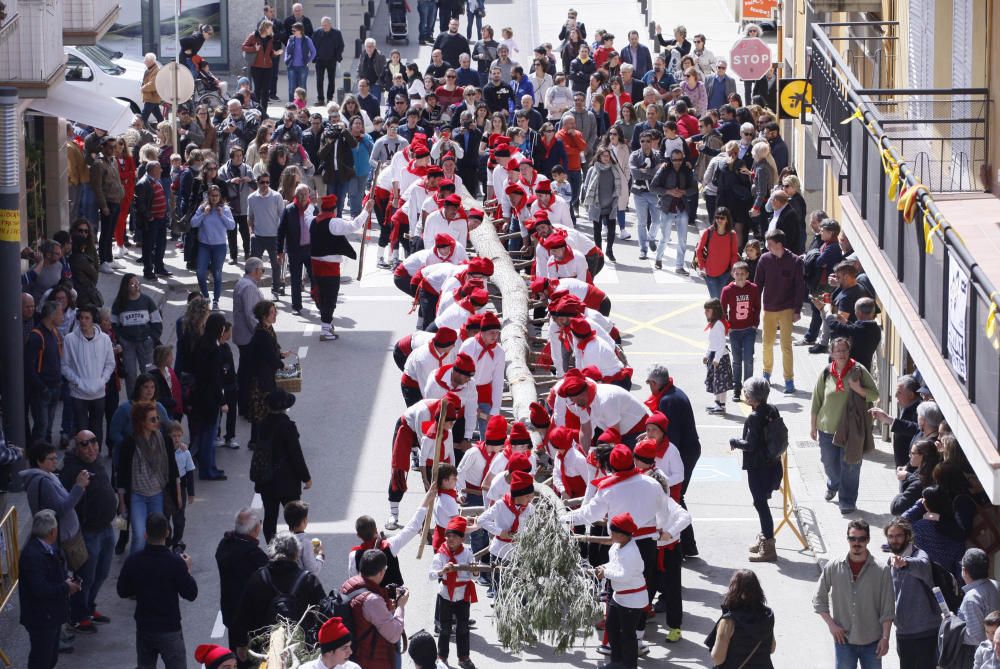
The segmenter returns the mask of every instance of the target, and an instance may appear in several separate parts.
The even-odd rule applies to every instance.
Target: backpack
[[[352,650],[356,651],[361,640],[370,635],[371,639],[371,653],[374,654],[377,638],[373,633],[376,628],[372,624],[363,636],[358,637],[351,602],[356,597],[371,593],[365,588],[360,588],[348,594],[342,593],[337,590],[331,590],[328,595],[320,601],[316,615],[319,625],[332,617],[339,617],[351,633],[352,641]]]
[[[307,570],[300,570],[289,590],[285,592],[278,589],[273,582],[268,567],[261,569],[262,579],[275,593],[268,605],[266,613],[268,620],[277,621],[281,619],[297,622],[302,616],[305,610],[302,604],[296,597],[296,593],[309,574]]]
[[[255,443],[250,465],[249,477],[252,482],[259,484],[265,484],[271,482],[274,477],[273,448],[271,438],[260,435]]]
[[[767,456],[770,461],[778,461],[787,450],[789,443],[789,435],[787,427],[780,415],[776,415],[768,421],[764,428],[765,445]]]
[[[818,262],[821,253],[820,249],[815,248],[809,250],[802,258],[803,262],[804,276],[807,287],[812,287],[816,286],[821,278],[820,273],[820,269]]]
[[[963,641],[966,628],[966,622],[957,616],[953,615],[943,619],[939,627],[937,638],[937,660],[936,665],[941,669],[966,669],[968,665],[964,665],[962,660],[968,661],[963,656]]]
[[[957,612],[963,598],[963,593],[956,579],[952,573],[940,564],[930,560],[933,584],[940,589],[947,605],[952,614]],[[931,592],[932,604],[935,610],[938,608],[937,600]]]

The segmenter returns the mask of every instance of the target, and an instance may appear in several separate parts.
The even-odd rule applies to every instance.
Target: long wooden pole
[[[444,425],[446,420],[448,405],[447,400],[441,398],[439,406],[439,414],[436,427],[436,433],[432,469],[430,480],[430,486],[435,486],[436,484],[440,462],[440,453],[444,437]],[[422,559],[424,548],[426,544],[426,538],[432,521],[434,505],[432,504],[425,517],[421,534],[419,538],[419,543],[417,555],[417,559]]]
[[[365,250],[370,233],[373,215],[373,211],[369,213],[367,221],[362,232],[362,237],[359,250],[357,279],[359,283],[362,278],[364,265]],[[384,162],[379,162],[372,177],[371,186],[368,197],[373,199],[375,195],[375,185]]]
[[[782,467],[783,471],[782,486],[782,519],[778,525],[774,528],[773,534],[776,538],[782,528],[787,526],[800,542],[804,549],[810,549],[809,544],[796,526],[796,522],[792,522],[792,515],[796,513],[796,509],[790,486],[788,475],[788,457],[787,452],[782,455]]]

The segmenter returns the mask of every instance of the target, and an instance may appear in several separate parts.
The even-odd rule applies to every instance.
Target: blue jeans
[[[710,297],[714,299],[719,299],[723,288],[730,282],[730,274],[724,274],[716,277],[705,275],[705,280]]]
[[[163,116],[161,110],[160,105],[152,102],[145,102],[142,109],[141,114],[140,114],[144,122],[148,123],[151,115],[158,123],[163,121]]]
[[[486,547],[489,543],[489,538],[485,530],[477,530],[470,535],[470,543],[473,552],[477,552]],[[466,494],[466,504],[469,506],[479,506],[483,505],[483,495]]]
[[[99,223],[99,212],[96,198],[92,189],[90,188],[89,183],[81,184],[80,197],[80,206],[79,215],[87,219],[91,224],[94,230]]]
[[[60,397],[60,385],[56,384],[32,390],[29,394],[29,407],[32,420],[32,425],[30,436],[32,442],[40,440],[52,443],[52,429],[55,413]]]
[[[582,185],[582,172],[578,170],[567,170],[567,178],[570,184],[572,192],[572,196],[570,204],[570,211],[572,220],[575,226],[577,218],[577,207],[579,202]]]
[[[857,669],[859,662],[861,669],[881,669],[882,665],[881,659],[876,657],[876,648],[878,641],[866,645],[848,644],[835,644],[836,669]]]
[[[626,227],[626,210],[617,210],[617,221],[620,231],[624,234]]]
[[[350,199],[350,215],[355,218],[360,214],[363,208],[362,201],[364,197],[365,188],[367,184],[368,175],[352,177],[347,183],[346,194]]]
[[[467,40],[471,40],[471,36],[473,23],[475,20],[477,32],[477,40],[482,40],[482,21],[483,17],[473,12],[466,11],[467,23]]]
[[[215,441],[218,430],[219,422],[218,413],[214,413],[214,418],[207,421],[198,421],[199,425],[193,432],[192,439],[192,451],[197,451],[199,473],[201,477],[211,477],[216,475],[219,471],[216,466],[216,450]]]
[[[484,437],[485,433],[486,425],[488,421],[488,416],[484,418],[477,416],[477,429],[481,437]],[[479,402],[477,406],[478,408],[478,412],[484,414],[489,414],[492,408],[492,403]]]
[[[337,198],[336,212],[338,217],[342,216],[345,198],[347,192],[350,184],[350,180],[342,181],[335,177],[334,180],[326,185],[326,195],[334,194]]]
[[[419,25],[418,34],[420,39],[432,39],[434,31],[434,24],[437,11],[437,5],[433,0],[427,1],[418,1],[417,6],[419,17]]]
[[[651,192],[633,194],[637,217],[637,225],[639,245],[641,253],[646,253],[648,244],[649,232],[651,229],[655,238],[655,232],[661,218],[662,214],[657,204],[657,196]],[[646,223],[647,219],[651,220],[651,224],[648,229]]]
[[[661,261],[665,245],[670,238],[675,224],[677,229],[677,249],[675,263],[675,269],[683,268],[686,249],[688,218],[685,211],[668,213],[660,211],[659,227],[662,231],[656,254],[656,261]],[[651,237],[656,239],[655,227],[651,227]],[[658,225],[654,218],[654,226]]]
[[[88,552],[88,560],[77,573],[82,582],[82,589],[70,598],[71,614],[71,622],[78,622],[92,615],[96,608],[96,599],[110,571],[115,542],[115,531],[109,526],[97,532],[84,532],[83,536]]]
[[[740,391],[742,387],[742,382],[753,375],[754,352],[756,333],[756,328],[744,328],[730,331],[730,344],[732,355],[734,390]]]
[[[834,445],[833,440],[834,434],[818,431],[818,439],[821,452],[821,459],[827,478],[827,490],[838,492],[838,503],[841,509],[855,509],[859,490],[861,463],[849,464],[845,461],[845,449]]]
[[[168,222],[166,218],[150,220],[144,231],[144,240],[142,253],[143,272],[164,271],[165,267],[163,263],[165,253]]]
[[[302,88],[307,90],[308,75],[309,71],[308,66],[287,66],[288,88],[288,99],[290,102],[294,100],[294,92],[296,88]]]
[[[149,496],[141,495],[133,491],[130,495],[130,504],[129,517],[131,533],[130,554],[134,554],[145,546],[145,533],[147,517],[153,513],[163,513],[164,503],[164,492]]]
[[[198,247],[197,266],[197,278],[200,291],[203,297],[208,298],[207,275],[210,264],[212,269],[213,281],[213,298],[216,302],[220,299],[222,292],[222,271],[227,251],[226,243],[209,245],[201,243]]]
[[[509,252],[519,251],[523,245],[523,237],[517,236],[507,240],[507,247]],[[516,218],[512,218],[510,223],[509,230],[510,234],[516,232],[520,233],[522,229],[520,222]]]
[[[73,407],[73,399],[70,394],[69,382],[63,379],[60,391],[60,400],[63,406],[60,430],[61,435],[70,438],[76,433],[75,413]]]

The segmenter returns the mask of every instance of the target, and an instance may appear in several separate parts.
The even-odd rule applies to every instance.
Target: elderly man
[[[245,587],[251,576],[268,562],[267,555],[259,545],[262,523],[260,516],[253,509],[243,508],[236,515],[234,529],[225,533],[216,550],[215,557],[219,572],[220,594],[220,607],[223,623],[229,631],[229,645],[233,648],[237,647],[234,628]]]
[[[876,350],[881,339],[881,330],[879,325],[875,320],[877,309],[876,302],[869,297],[859,299],[855,304],[854,309],[855,320],[851,322],[844,313],[833,313],[833,305],[829,304],[824,305],[824,314],[825,324],[833,338],[840,337],[846,337],[852,340],[851,352],[854,359],[871,371]]]
[[[357,80],[365,79],[371,86],[372,94],[381,100],[381,85],[386,67],[386,58],[376,47],[376,41],[372,38],[367,38],[364,43],[364,50],[358,61]]]
[[[118,507],[117,494],[111,483],[107,467],[98,461],[100,453],[100,439],[94,432],[83,429],[74,436],[74,448],[65,455],[59,479],[67,490],[72,489],[81,471],[88,471],[89,483],[75,508],[88,555],[87,560],[77,574],[82,584],[82,591],[70,598],[71,620],[75,631],[85,633],[97,632],[94,623],[105,624],[110,622],[109,618],[96,609],[96,601],[102,586],[109,575],[115,542],[115,533],[111,524],[116,515]]]
[[[140,90],[143,104],[141,115],[143,121],[148,122],[150,115],[154,117],[158,123],[163,121],[163,116],[160,107],[162,100],[156,90],[155,83],[155,78],[160,69],[154,53],[147,53],[144,57],[144,64],[146,68],[144,72]]]
[[[302,273],[304,268],[311,281],[312,273],[310,261],[310,247],[309,226],[304,214],[309,202],[310,188],[305,184],[300,184],[295,189],[293,200],[284,208],[277,232],[277,246],[280,258],[284,255],[282,250],[287,250],[291,289],[292,314],[299,315],[302,310]]]
[[[30,293],[21,292],[21,303],[22,337],[22,341],[26,341],[28,336],[35,327],[35,299]]]
[[[257,320],[253,312],[257,303],[264,299],[258,286],[264,273],[264,264],[262,258],[251,256],[245,263],[244,276],[239,279],[234,287],[233,302],[232,333],[233,341],[237,346],[240,354],[237,375],[238,403],[240,416],[249,417],[250,401],[249,392],[252,369],[249,359],[250,341],[257,324]]]
[[[708,109],[719,109],[728,102],[729,96],[737,92],[735,79],[728,75],[728,71],[727,62],[723,59],[719,59],[716,64],[715,71],[705,78],[705,85],[708,97]]]
[[[919,432],[917,409],[921,402],[919,392],[920,384],[913,375],[903,375],[898,378],[894,395],[896,400],[899,413],[898,417],[894,418],[878,407],[873,408],[869,411],[878,421],[891,426],[890,430],[893,434],[892,438],[895,463],[897,467],[906,466],[909,462],[909,453],[911,443]]]
[[[456,71],[456,85],[462,87],[470,86],[473,87],[480,87],[480,80],[478,71],[471,68],[471,56],[467,53],[461,53],[458,58],[458,62],[459,66]]]
[[[285,35],[292,35],[292,27],[297,23],[302,24],[304,36],[312,38],[314,34],[313,25],[308,17],[304,15],[303,5],[299,3],[292,4],[292,14],[284,19]]]
[[[146,172],[136,185],[132,211],[134,216],[137,229],[142,230],[143,243],[142,252],[143,275],[146,280],[156,281],[158,276],[168,277],[172,275],[164,265],[168,219],[169,194],[165,191],[161,181],[162,167],[158,161],[148,161],[146,165]]]
[[[227,104],[228,115],[217,125],[216,129],[219,134],[219,150],[221,155],[227,155],[233,146],[238,146],[245,152],[249,143],[255,139],[259,124],[259,119],[256,115],[251,117],[246,114],[241,103],[237,100],[230,100]]]
[[[21,552],[18,565],[20,577],[19,584],[20,622],[28,632],[30,647],[27,669],[51,669],[57,664],[61,626],[69,620],[68,598],[81,591],[81,582],[68,577],[56,546],[58,539],[58,525],[55,512],[49,509],[38,511],[33,517],[31,535]]]

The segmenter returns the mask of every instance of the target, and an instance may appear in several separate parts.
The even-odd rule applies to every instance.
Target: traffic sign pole
[[[775,118],[776,123],[781,121],[780,112],[781,108],[780,99],[780,93],[781,73],[783,65],[783,27],[781,21],[781,8],[779,4],[773,9],[777,38],[777,68],[775,68],[775,97],[776,101]]]
[[[171,123],[172,131],[172,139],[174,146],[174,151],[183,156],[185,152],[178,145],[178,97],[179,93],[178,76],[179,69],[181,66],[181,56],[179,32],[179,24],[180,0],[174,0],[175,55],[175,66],[173,74],[172,117]]]

